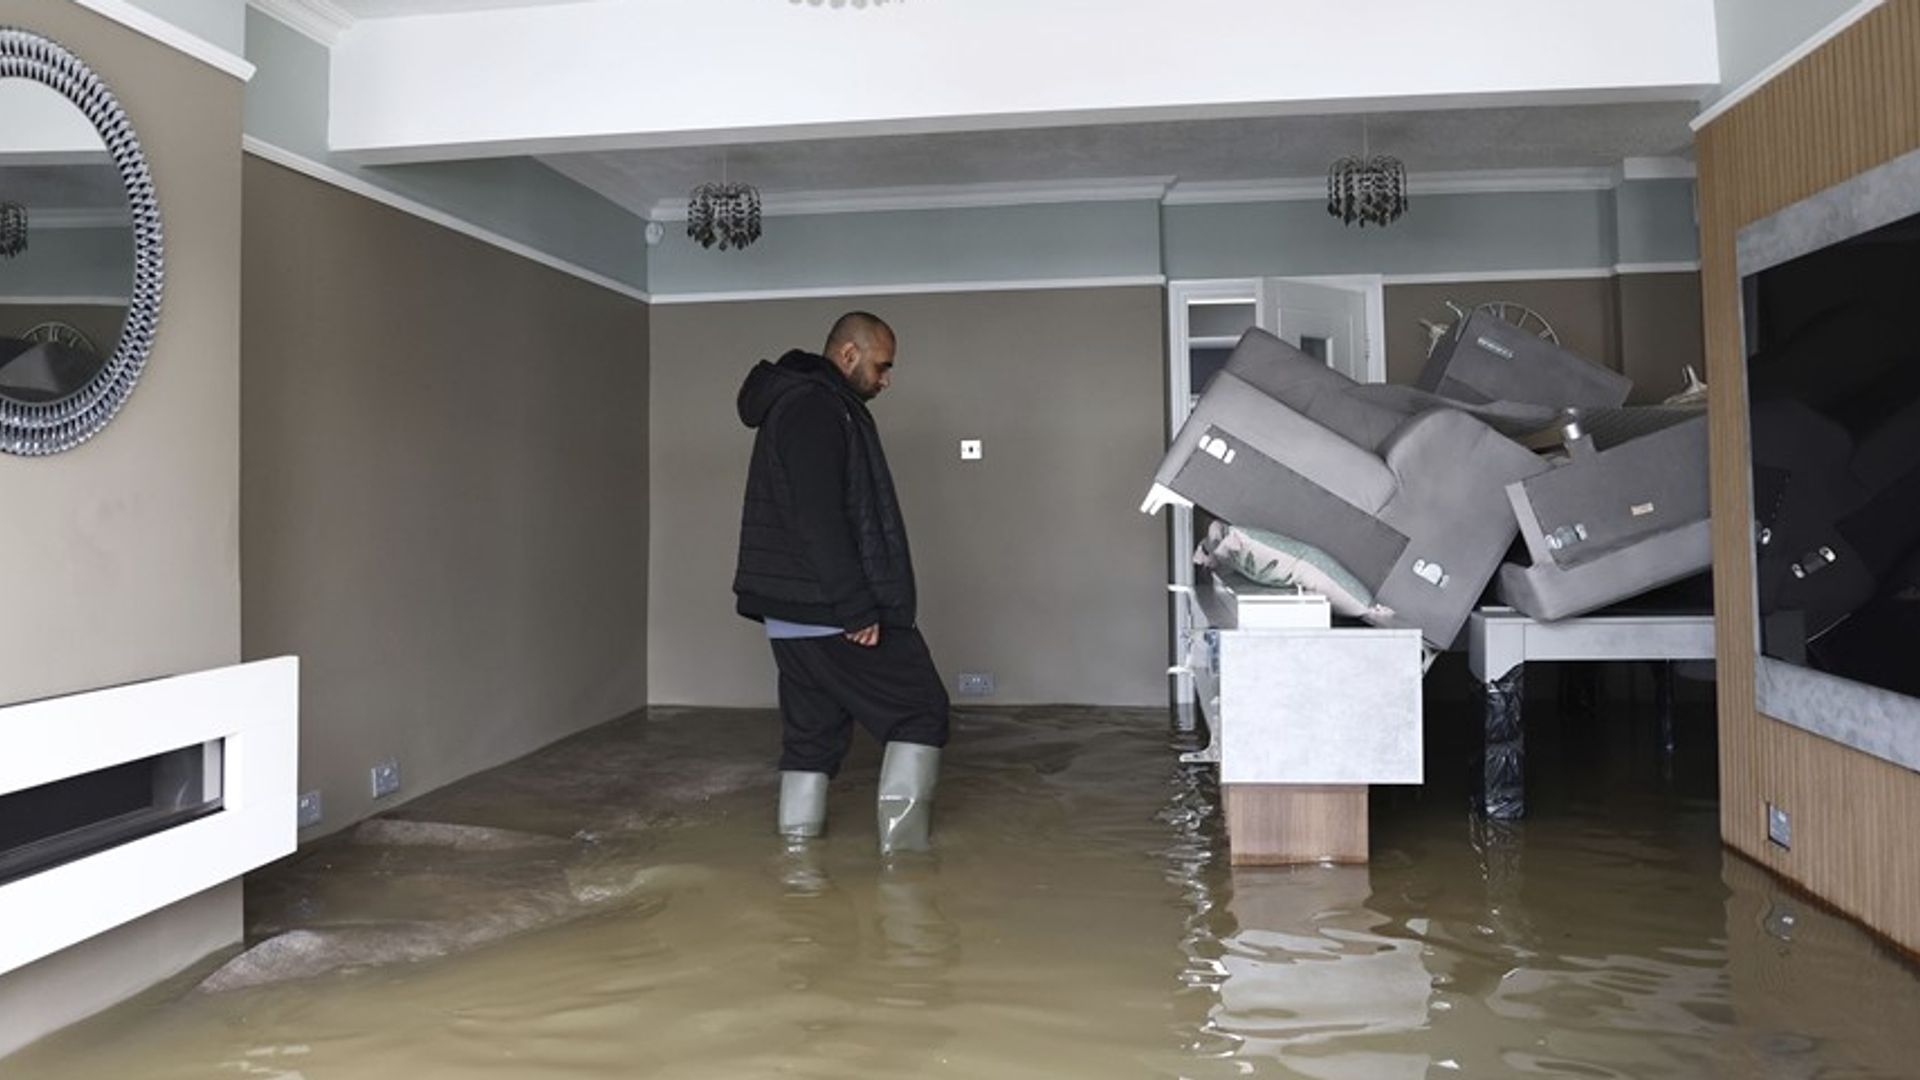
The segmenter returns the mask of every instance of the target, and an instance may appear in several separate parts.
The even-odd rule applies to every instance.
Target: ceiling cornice
[[[1418,173],[1408,174],[1409,195],[1434,195],[1605,190],[1618,186],[1618,169],[1601,167],[1595,168],[1531,169]],[[1325,199],[1328,185],[1324,176],[1272,180],[1176,183],[1165,198],[1167,205],[1189,205]]]
[[[226,73],[243,82],[250,80],[256,67],[244,58],[208,41],[145,9],[135,6],[127,0],[74,0],[80,5]]]
[[[246,0],[247,6],[275,19],[319,43],[331,47],[357,21],[351,13],[328,0]]]
[[[776,216],[974,208],[1088,202],[1139,201],[1162,202],[1174,182],[1174,177],[1137,177],[1083,181],[1042,181],[779,193],[764,196],[762,214]],[[686,199],[662,199],[653,205],[649,220],[680,221],[687,217]]]

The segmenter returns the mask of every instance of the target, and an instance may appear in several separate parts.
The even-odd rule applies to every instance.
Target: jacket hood
[[[820,385],[839,392],[849,392],[843,377],[824,356],[797,349],[788,352],[776,362],[760,361],[750,370],[738,392],[737,407],[740,419],[749,428],[759,428],[780,398],[807,385]]]

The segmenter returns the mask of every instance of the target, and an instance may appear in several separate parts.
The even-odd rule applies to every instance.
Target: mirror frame
[[[100,135],[125,187],[132,221],[134,262],[128,310],[112,355],[85,385],[66,397],[46,403],[23,403],[0,398],[0,452],[37,457],[72,449],[98,433],[119,413],[145,368],[160,315],[163,278],[163,250],[161,222],[152,178],[131,123],[111,89],[78,56],[47,37],[17,27],[0,26],[0,78],[21,77],[37,81],[55,90],[81,110]]]

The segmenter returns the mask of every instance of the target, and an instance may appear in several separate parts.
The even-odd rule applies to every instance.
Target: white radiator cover
[[[8,972],[246,873],[295,850],[298,731],[298,659],[283,657],[0,708],[0,796],[196,744],[224,739],[221,811],[0,886],[0,973]]]

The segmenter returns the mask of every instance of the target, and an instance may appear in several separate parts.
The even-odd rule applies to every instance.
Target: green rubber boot
[[[782,771],[778,815],[778,828],[781,835],[800,839],[818,837],[823,833],[826,816],[828,775],[822,772]]]
[[[887,745],[880,772],[877,803],[880,851],[885,856],[901,851],[924,851],[929,849],[928,836],[940,754],[939,748],[914,743],[892,742]]]

